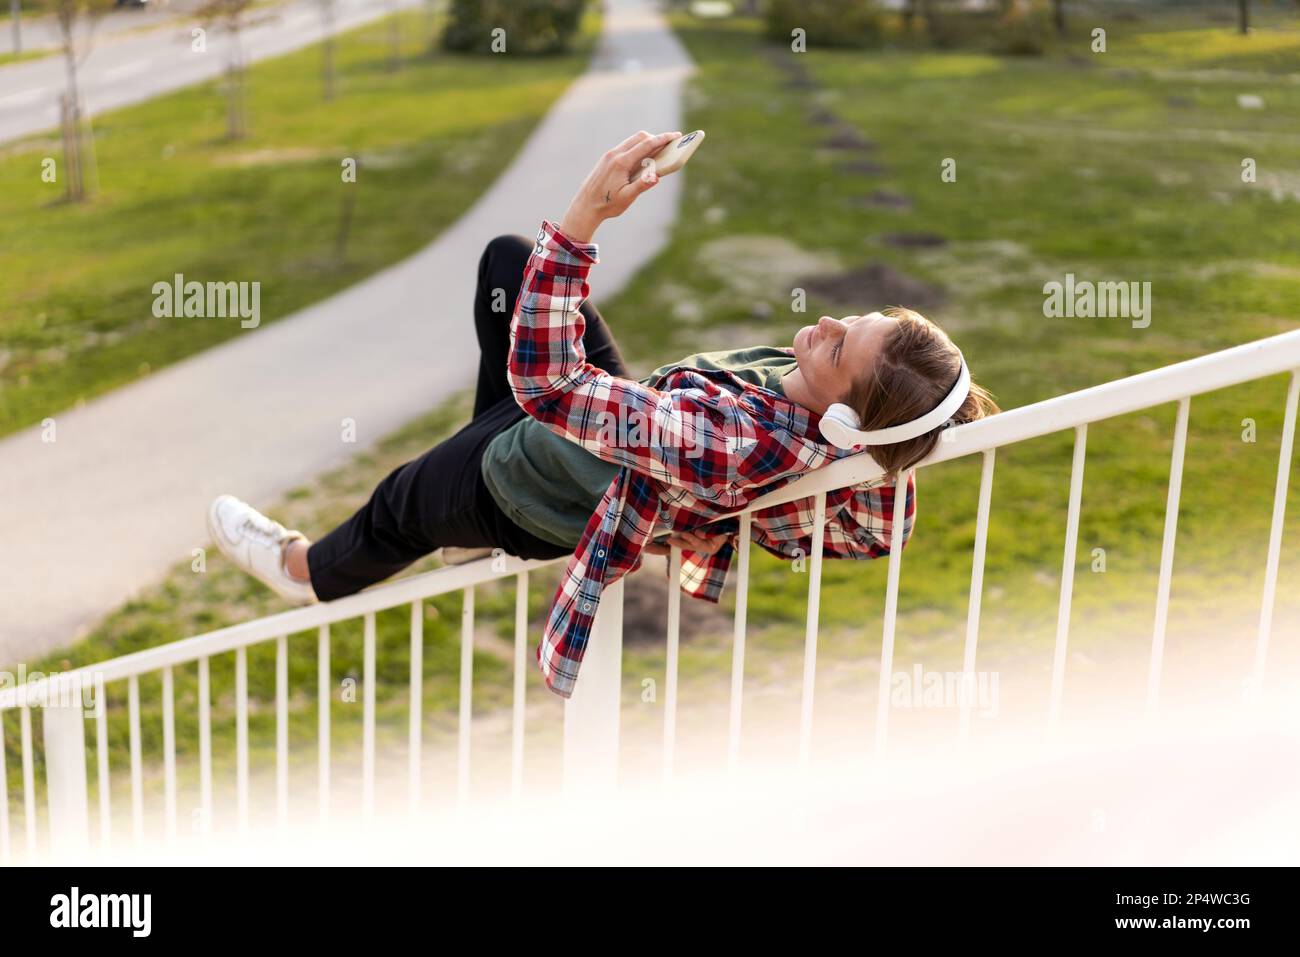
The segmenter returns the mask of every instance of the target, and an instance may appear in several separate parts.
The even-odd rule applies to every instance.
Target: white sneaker
[[[306,539],[300,532],[288,530],[232,495],[220,495],[212,502],[206,515],[209,533],[224,555],[238,567],[261,581],[282,597],[293,603],[303,605],[316,602],[317,598],[309,582],[299,581],[288,574],[283,565],[285,548],[291,541]]]

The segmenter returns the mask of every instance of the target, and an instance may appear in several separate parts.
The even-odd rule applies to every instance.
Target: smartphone
[[[680,137],[665,147],[652,158],[656,174],[661,177],[675,172],[683,167],[706,137],[703,130],[697,130]]]

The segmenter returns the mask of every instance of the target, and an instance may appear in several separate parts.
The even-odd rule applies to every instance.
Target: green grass
[[[249,136],[240,142],[226,142],[224,102],[217,83],[204,84],[95,118],[98,194],[87,204],[64,204],[62,183],[41,182],[42,161],[51,156],[63,165],[57,139],[38,135],[0,150],[0,435],[18,429],[238,334],[239,322],[158,320],[152,316],[152,284],[178,273],[197,280],[260,281],[263,322],[269,322],[315,302],[414,252],[456,219],[504,168],[542,115],[584,66],[597,25],[591,17],[575,54],[553,58],[429,56],[429,14],[417,10],[402,15],[406,59],[401,72],[388,72],[388,25],[384,20],[345,34],[337,46],[339,96],[331,103],[321,97],[319,46],[251,67],[248,80]],[[345,253],[337,250],[346,197],[356,196]],[[354,157],[361,167],[356,185],[342,183],[340,163]]]
[[[839,316],[888,304],[810,302],[806,316],[790,312],[790,288],[722,280],[725,243],[737,233],[778,237],[807,254],[852,267],[875,261],[946,288],[949,301],[931,313],[960,343],[977,376],[1009,408],[1296,327],[1300,309],[1300,250],[1294,242],[1298,176],[1290,118],[1300,105],[1300,89],[1269,83],[1265,110],[1243,110],[1237,94],[1262,92],[1253,78],[1209,75],[1195,84],[1162,68],[1239,64],[1256,38],[1267,70],[1300,70],[1300,33],[1293,19],[1245,39],[1167,23],[1074,16],[1076,24],[1104,23],[1115,58],[1089,57],[1084,26],[1044,58],[998,57],[975,53],[812,51],[801,56],[762,43],[755,23],[675,21],[700,66],[686,126],[707,129],[709,142],[689,171],[684,209],[694,211],[665,254],[604,310],[632,356],[652,363],[696,348],[757,340],[781,342],[822,310]],[[1222,618],[1224,591],[1259,595],[1286,381],[1279,377],[1193,400],[1170,633]],[[1090,654],[1137,648],[1152,619],[1174,414],[1170,406],[1096,426],[1089,432],[1072,645]],[[999,452],[987,566],[982,651],[1048,663],[1055,625],[1072,436],[1067,432]],[[901,654],[924,648],[933,667],[959,662],[980,463],[970,460],[940,466],[921,476],[919,527],[903,567]],[[867,655],[878,649],[885,566],[829,563],[822,608],[832,654]],[[1152,281],[1155,321],[1143,331],[1122,320],[1044,319],[1042,284],[1068,272],[1082,278]],[[793,647],[802,624],[806,577],[763,558],[750,593],[754,619],[786,623],[772,638]],[[840,163],[860,157],[824,148],[828,128],[811,123],[813,107],[830,111],[877,144],[867,155],[885,167],[879,176],[843,172]],[[671,327],[637,318],[662,315],[683,297],[702,306],[703,320]],[[882,238],[894,232],[935,233],[948,241],[939,249],[895,249]],[[790,89],[772,64],[796,58],[819,84],[816,90]],[[882,188],[910,198],[910,212],[867,206],[864,198]],[[1260,184],[1241,183],[1242,157],[1257,159]],[[957,182],[942,182],[939,164],[948,156],[957,160]],[[1106,550],[1106,573],[1090,573],[1094,547]],[[1300,535],[1300,511],[1292,508],[1285,541]],[[1240,440],[1245,418],[1257,422],[1258,442]],[[1281,588],[1296,581],[1293,548]]]
[[[1292,328],[1300,312],[1300,249],[1294,242],[1297,170],[1289,119],[1300,106],[1300,90],[1281,83],[1263,88],[1266,110],[1243,111],[1235,98],[1262,88],[1227,72],[1189,81],[1176,70],[1300,70],[1300,33],[1261,24],[1260,63],[1232,37],[1205,39],[1204,24],[1173,18],[1107,22],[1114,58],[1081,64],[1068,41],[1043,58],[998,58],[970,52],[809,52],[803,61],[821,89],[791,90],[754,22],[673,20],[700,67],[688,90],[686,128],[705,128],[710,137],[685,177],[684,213],[666,250],[617,297],[602,298],[599,267],[592,276],[594,296],[634,366],[643,371],[695,350],[759,342],[782,343],[821,310],[837,315],[888,304],[811,302],[805,315],[790,312],[791,277],[774,248],[806,257],[811,272],[878,262],[946,288],[948,301],[930,314],[953,333],[978,376],[1009,408]],[[1174,578],[1169,657],[1187,654],[1192,639],[1214,639],[1228,695],[1248,665],[1254,611],[1225,604],[1224,594],[1259,595],[1285,388],[1281,377],[1194,399]],[[1071,638],[1071,675],[1092,661],[1141,661],[1149,646],[1174,416],[1171,406],[1093,426],[1089,432]],[[981,666],[1028,669],[1045,688],[1056,618],[1072,437],[1066,432],[998,453],[984,595]],[[937,466],[920,477],[918,529],[904,560],[896,663],[941,669],[959,666],[980,463],[972,460]],[[264,590],[216,560],[199,576],[185,563],[61,658],[80,665],[263,614],[278,607]],[[413,425],[372,452],[291,496],[275,514],[310,532],[328,528],[363,500],[377,479],[445,434],[467,411],[463,400]],[[826,563],[819,658],[824,672],[878,656],[886,563]],[[761,684],[799,661],[808,576],[756,552],[750,596],[749,680]],[[1042,317],[1042,284],[1071,271],[1081,278],[1151,280],[1155,319],[1145,331],[1118,320],[1050,320]],[[452,715],[459,598],[449,596],[426,622],[426,704],[431,714]],[[406,610],[379,616],[379,709],[394,727],[402,720],[406,674]],[[810,103],[831,111],[875,142],[880,175],[848,174],[810,115]],[[293,645],[294,741],[313,741],[313,636],[298,636]],[[509,667],[504,649],[485,642],[475,659],[475,709],[503,706]],[[729,633],[688,642],[680,660],[685,679],[707,683],[729,668]],[[263,647],[250,658],[255,730],[269,741],[273,650]],[[662,646],[625,649],[626,701],[639,700],[641,679],[663,673]],[[493,633],[507,636],[512,598],[508,585],[480,589],[477,612]],[[1300,510],[1292,507],[1286,528],[1281,597],[1287,610],[1298,585],[1295,542],[1300,540]],[[337,629],[335,681],[360,670],[359,625]],[[897,249],[881,238],[893,232],[933,232],[949,241],[937,250]],[[861,199],[884,188],[909,198],[910,211],[871,207]],[[148,735],[161,735],[156,685],[143,694]],[[551,592],[543,575],[530,602],[535,636]],[[1237,174],[1245,154],[1258,160],[1262,183],[1244,185]],[[229,725],[229,662],[213,672]],[[1137,689],[1144,672],[1117,670],[1116,688]],[[186,671],[178,686],[190,726],[193,680]],[[529,700],[555,704],[529,668]],[[944,157],[958,159],[957,183],[939,180]],[[761,240],[742,260],[731,247],[737,237]],[[181,753],[193,752],[193,726],[179,728]],[[1256,420],[1258,442],[1240,440],[1244,418]],[[341,734],[355,733],[356,709],[343,710]],[[1291,502],[1300,501],[1300,470],[1293,470]],[[1106,572],[1092,571],[1097,548],[1105,550]],[[699,305],[698,315],[673,310],[683,300]],[[13,717],[5,731],[15,768]]]
[[[40,50],[25,50],[18,53],[8,52],[0,54],[0,66],[5,66],[10,64],[43,57],[49,54],[52,51]]]

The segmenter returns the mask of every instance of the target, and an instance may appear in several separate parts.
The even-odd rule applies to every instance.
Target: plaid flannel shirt
[[[745,382],[731,374],[675,366],[649,385],[614,376],[586,362],[582,341],[585,321],[578,307],[589,295],[588,273],[598,261],[598,246],[572,240],[550,221],[543,222],[527,266],[512,321],[508,377],[515,399],[532,418],[603,460],[622,467],[588,523],[558,589],[536,657],[549,689],[566,698],[572,695],[603,589],[639,566],[643,548],[657,529],[736,534],[737,519],[717,519],[848,453],[827,444],[818,433],[819,416],[773,392]],[[827,558],[869,559],[890,554],[894,484],[882,480],[828,493],[823,550]],[[811,554],[814,502],[808,498],[764,509],[752,515],[752,541],[778,557],[797,558]],[[735,549],[729,541],[713,556],[683,551],[680,585],[691,596],[718,602]],[[902,542],[909,539],[915,516],[915,485],[909,480]]]

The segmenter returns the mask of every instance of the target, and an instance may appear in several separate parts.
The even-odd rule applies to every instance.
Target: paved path
[[[109,37],[99,36],[79,70],[79,85],[88,110],[92,115],[146,100],[163,93],[214,78],[225,70],[229,37],[219,28],[209,29],[206,52],[196,54],[191,47],[192,20],[183,17],[175,24]],[[66,87],[65,66],[61,55],[17,62],[0,68],[0,143],[55,127],[59,121],[58,100]],[[257,23],[241,32],[241,47],[247,63],[284,54],[319,41],[323,37],[322,22],[316,0],[289,0],[277,7],[251,10],[249,18]],[[395,8],[416,6],[424,0],[337,0],[336,32],[350,29],[392,13]]]
[[[264,505],[473,382],[475,348],[471,314],[475,267],[485,241],[507,231],[533,236],[543,217],[559,218],[574,189],[602,151],[636,130],[681,129],[681,87],[690,67],[689,57],[647,0],[607,0],[609,11],[597,57],[539,125],[511,166],[457,223],[415,256],[320,304],[126,386],[75,411],[56,413],[57,442],[44,444],[36,427],[0,442],[0,665],[15,664],[72,641],[96,620],[206,541],[203,511],[213,495],[226,490]],[[593,275],[594,297],[613,293],[663,247],[676,214],[683,178],[669,177],[621,219],[606,224],[599,235],[602,262]],[[345,417],[357,421],[357,445],[342,444],[340,424]]]

